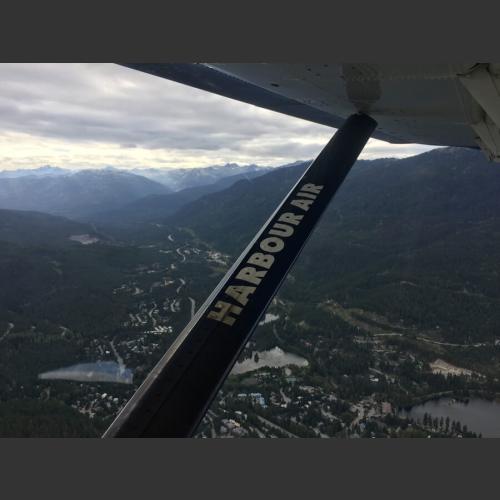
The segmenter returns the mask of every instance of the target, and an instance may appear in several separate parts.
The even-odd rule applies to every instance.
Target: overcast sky
[[[242,164],[277,165],[314,158],[332,134],[332,129],[228,99],[113,64],[0,64],[0,169],[33,168],[44,165],[74,168],[113,166],[118,167],[199,167],[232,162]],[[371,139],[361,157],[366,158],[410,156],[432,148],[419,145],[395,145]]]

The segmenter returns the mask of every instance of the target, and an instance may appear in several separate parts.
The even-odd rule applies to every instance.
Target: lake
[[[442,398],[429,401],[423,404],[412,407],[409,411],[402,410],[399,415],[422,420],[425,413],[429,414],[434,418],[449,417],[451,421],[458,421],[463,425],[467,425],[469,431],[477,433],[481,433],[483,437],[489,437],[500,438],[500,402],[484,400],[477,398],[470,399],[468,403],[461,402],[451,398]]]
[[[131,384],[133,380],[133,374],[130,369],[113,361],[101,361],[93,363],[82,363],[39,374],[38,378],[44,380],[63,380],[83,382],[114,382],[118,383]]]

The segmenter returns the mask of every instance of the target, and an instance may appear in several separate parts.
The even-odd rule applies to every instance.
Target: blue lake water
[[[468,403],[455,400],[451,398],[439,398],[441,399],[429,401],[423,404],[412,407],[409,411],[401,411],[400,415],[422,420],[425,413],[429,414],[434,418],[449,417],[451,421],[458,421],[463,425],[467,425],[468,430],[478,434],[481,433],[483,437],[489,437],[500,438],[500,402],[494,401],[490,401],[476,398],[470,399]]]
[[[38,378],[44,380],[65,380],[83,382],[113,382],[118,383],[131,384],[133,379],[133,374],[132,370],[120,365],[114,361],[98,361],[100,362],[78,364],[39,374]]]

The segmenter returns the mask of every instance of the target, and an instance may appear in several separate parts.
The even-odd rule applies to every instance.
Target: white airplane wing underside
[[[130,67],[258,106],[337,128],[352,112],[363,111],[379,122],[374,137],[394,143],[415,143],[448,146],[481,147],[490,158],[500,161],[500,63],[432,64],[342,64],[338,63],[306,64],[257,63],[159,64],[126,64]]]

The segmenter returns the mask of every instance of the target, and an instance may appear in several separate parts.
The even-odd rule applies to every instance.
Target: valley
[[[466,421],[447,426],[402,410],[439,398],[494,400],[500,396],[500,252],[500,206],[499,201],[500,175],[481,159],[480,153],[447,148],[402,160],[359,161],[269,308],[199,428],[197,437],[466,437],[481,433]],[[191,318],[286,191],[298,179],[306,164],[298,164],[235,183],[180,204],[173,213],[146,210],[132,220],[126,210],[87,222],[26,211],[0,210],[0,435],[100,435]]]

